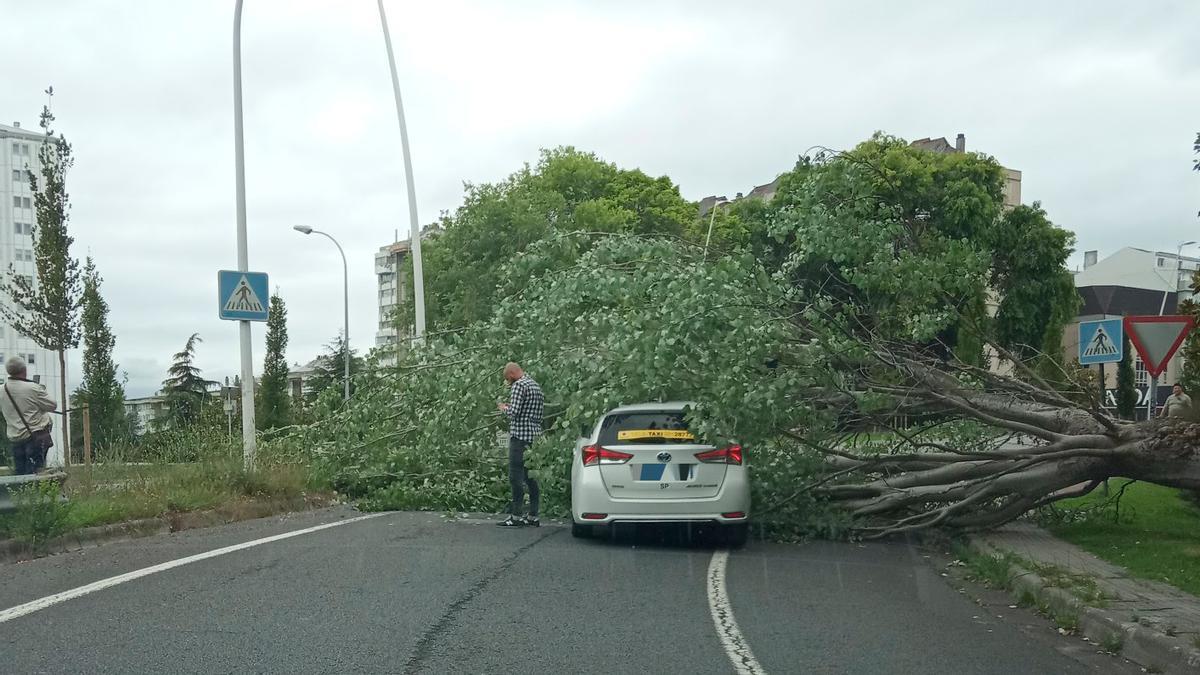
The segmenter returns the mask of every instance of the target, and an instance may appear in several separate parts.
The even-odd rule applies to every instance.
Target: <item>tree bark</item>
[[[63,466],[70,466],[71,443],[70,442],[69,402],[67,398],[67,382],[66,359],[65,350],[58,350],[58,356],[60,368],[60,403],[63,414],[62,420],[63,438]]]
[[[1056,501],[1088,493],[1106,479],[1120,477],[1189,490],[1200,490],[1200,424],[1174,417],[1136,424],[1112,419],[1094,400],[1092,406],[1077,401],[1094,399],[1090,391],[1074,400],[1049,388],[1031,372],[1019,379],[955,363],[949,364],[914,353],[881,347],[877,353],[882,370],[864,373],[858,386],[872,395],[890,397],[889,412],[866,413],[865,417],[890,426],[917,407],[948,420],[976,422],[1001,433],[996,438],[1019,436],[1023,443],[956,442],[893,426],[897,439],[890,448],[861,449],[823,446],[809,442],[801,432],[787,434],[826,456],[829,472],[808,489],[848,510],[866,536],[881,536],[938,526],[972,531],[998,526]]]

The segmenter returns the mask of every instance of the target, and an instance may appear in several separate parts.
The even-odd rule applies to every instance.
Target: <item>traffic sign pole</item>
[[[236,0],[233,37],[235,168],[237,218],[237,239],[238,271],[248,272],[248,255],[246,211],[241,63],[241,21],[243,0]],[[243,453],[244,465],[247,470],[254,468],[256,448],[256,432],[254,400],[254,384],[251,335],[251,324],[249,320],[240,320],[239,327],[241,367]]]

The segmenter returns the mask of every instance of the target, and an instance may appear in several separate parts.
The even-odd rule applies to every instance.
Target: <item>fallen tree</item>
[[[566,514],[571,446],[579,425],[622,403],[658,400],[695,400],[690,416],[698,434],[713,440],[736,439],[747,447],[752,469],[756,517],[781,531],[878,536],[938,526],[971,529],[994,527],[1034,509],[1092,490],[1106,478],[1121,476],[1182,488],[1200,488],[1200,425],[1171,421],[1136,424],[1111,418],[1094,399],[1095,384],[1059,356],[1063,323],[1073,316],[1078,298],[1063,266],[1072,238],[1049,222],[1038,205],[1003,210],[1001,169],[987,157],[925,153],[881,136],[848,153],[802,159],[770,204],[723,213],[711,249],[686,237],[587,231],[558,211],[547,215],[546,234],[501,267],[489,316],[430,335],[422,348],[406,351],[397,365],[366,370],[349,405],[324,395],[318,423],[280,432],[264,444],[263,453],[312,465],[337,489],[376,507],[499,511],[508,489],[494,401],[504,393],[499,373],[506,360],[519,360],[542,384],[554,413],[547,435],[530,449],[527,461],[542,483],[545,512]]]

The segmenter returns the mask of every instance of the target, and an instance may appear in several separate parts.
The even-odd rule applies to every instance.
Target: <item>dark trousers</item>
[[[540,488],[536,480],[528,475],[524,462],[524,453],[531,443],[512,436],[509,442],[509,470],[512,499],[510,513],[514,516],[521,516],[524,509],[524,493],[526,485],[528,486],[530,505],[530,514],[533,518],[539,515],[540,494]]]
[[[11,441],[11,450],[14,462],[14,473],[18,475],[27,474],[34,474],[44,466],[45,457],[43,453],[35,447],[31,440],[27,439],[22,441]]]

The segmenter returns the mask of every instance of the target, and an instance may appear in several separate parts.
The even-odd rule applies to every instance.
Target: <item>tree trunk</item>
[[[948,527],[968,531],[995,527],[1060,500],[1087,494],[1109,478],[1133,479],[1186,490],[1200,490],[1200,424],[1178,417],[1135,423],[1114,420],[1103,410],[1093,388],[1079,390],[1091,403],[1071,401],[1018,362],[1017,368],[1027,379],[1005,376],[968,365],[934,361],[908,352],[879,349],[880,358],[888,367],[879,380],[869,373],[861,384],[866,391],[895,399],[888,412],[869,415],[896,433],[890,447],[823,447],[807,440],[801,431],[787,434],[826,456],[829,473],[807,488],[851,512],[864,535],[880,536],[934,527]],[[897,425],[897,420],[915,408],[946,421],[973,422],[993,431],[978,438],[942,437]]]
[[[63,466],[69,466],[71,453],[70,432],[69,402],[67,396],[67,382],[66,359],[65,350],[59,350],[58,355],[60,370],[60,403],[63,414],[62,424],[63,434]]]

